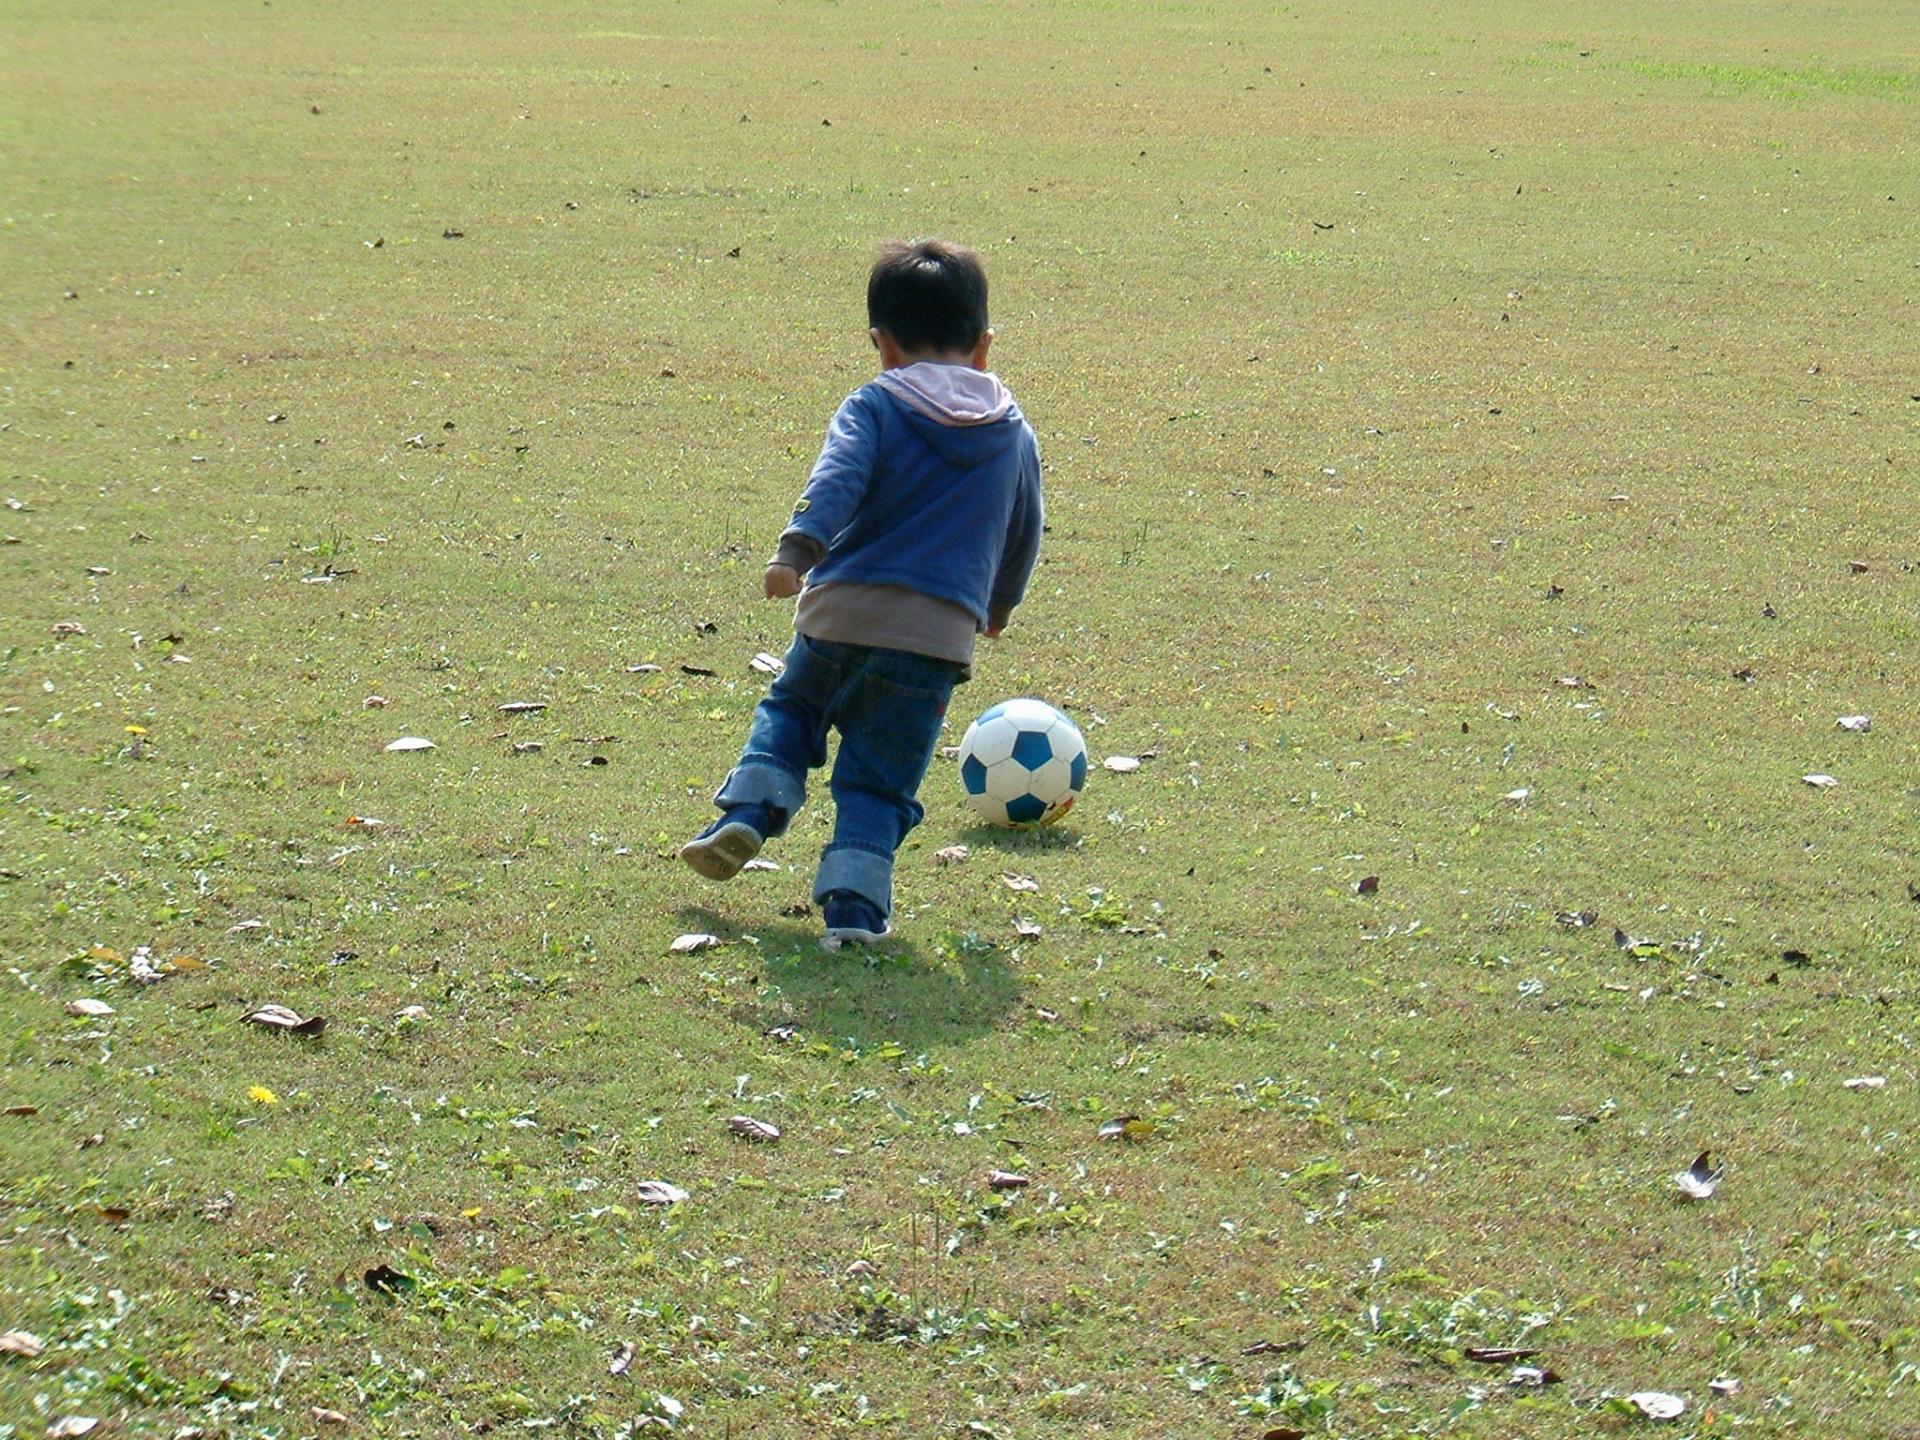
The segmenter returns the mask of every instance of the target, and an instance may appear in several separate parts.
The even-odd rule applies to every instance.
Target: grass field
[[[1920,1435],[1919,867],[1920,371],[1915,365],[1920,28],[1902,3],[1149,3],[1145,0],[580,4],[0,0],[0,794],[0,1324],[44,1343],[0,1358],[0,1434],[243,1436],[1135,1436]],[[1052,527],[1029,600],[955,708],[1036,692],[1072,711],[1099,757],[1154,752],[1137,774],[1097,776],[1069,828],[1026,839],[973,830],[944,768],[900,867],[902,939],[876,958],[822,955],[801,903],[826,817],[808,811],[769,872],[708,888],[672,858],[729,762],[790,616],[756,598],[759,572],[836,402],[871,373],[861,296],[874,243],[926,232],[977,244],[993,277],[998,365],[1041,434]],[[1534,1347],[1560,1384],[1517,1389],[1480,1346]],[[269,1001],[330,1022],[317,1040],[239,1022]],[[1671,1179],[1705,1148],[1726,1175],[1695,1203]],[[1666,1425],[1631,1412],[1639,1390],[1688,1401]],[[736,1113],[780,1127],[771,1146],[729,1134]],[[689,1192],[665,1211],[641,1202],[647,1179]]]

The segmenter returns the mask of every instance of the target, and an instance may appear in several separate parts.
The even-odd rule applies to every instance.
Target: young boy
[[[882,373],[845,400],[831,421],[823,449],[763,578],[767,599],[800,597],[786,666],[755,713],[741,759],[714,797],[722,815],[679,852],[700,875],[726,881],[785,828],[804,801],[806,773],[825,764],[828,729],[841,735],[830,784],[837,816],[814,883],[829,946],[879,941],[891,933],[893,855],[924,813],[915,796],[929,766],[952,689],[968,676],[976,634],[1001,635],[1030,578],[1043,528],[1037,439],[998,377],[983,369],[994,333],[988,328],[987,279],[978,255],[962,246],[928,240],[884,246],[869,276],[868,318]]]

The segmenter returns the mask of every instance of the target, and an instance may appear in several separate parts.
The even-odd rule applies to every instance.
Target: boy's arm
[[[858,391],[842,404],[830,423],[825,443],[769,566],[766,588],[768,596],[797,594],[799,578],[822,559],[831,543],[852,521],[872,479],[878,446],[879,416],[872,404]],[[777,569],[793,571],[791,579],[770,573]]]
[[[985,632],[990,638],[999,636],[1009,622],[1012,611],[1022,599],[1037,558],[1044,526],[1044,508],[1037,443],[1029,446],[1022,470],[1003,552],[989,600],[989,621]]]

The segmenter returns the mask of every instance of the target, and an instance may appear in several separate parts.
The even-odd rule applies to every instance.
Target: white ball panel
[[[1068,794],[1071,788],[1071,767],[1069,759],[1057,756],[1030,774],[1029,791],[1051,807]]]
[[[1003,802],[1012,800],[1031,792],[1032,771],[1008,758],[988,768],[987,793]]]
[[[1011,753],[1021,729],[1004,714],[982,724],[976,723],[969,731],[962,744],[963,756],[970,753],[989,767],[1007,758]]]

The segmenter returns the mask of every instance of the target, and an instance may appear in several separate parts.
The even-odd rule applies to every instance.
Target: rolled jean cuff
[[[884,916],[891,916],[893,861],[891,855],[850,845],[841,844],[828,847],[823,853],[814,888],[815,903],[823,902],[833,891],[851,891],[878,907]]]
[[[775,808],[790,816],[803,806],[805,795],[804,780],[776,763],[744,758],[730,773],[714,797],[715,804],[726,807],[748,804],[761,804]]]

